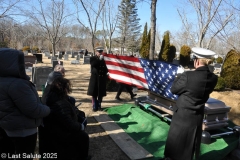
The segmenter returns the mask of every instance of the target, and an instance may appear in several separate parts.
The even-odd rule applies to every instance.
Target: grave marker
[[[90,57],[92,56],[84,56],[83,63],[84,64],[90,64]]]
[[[40,67],[33,67],[32,70],[32,81],[34,85],[35,83],[36,88],[38,91],[42,91],[42,85],[45,85],[46,82],[48,77],[49,73],[52,72],[52,67],[42,66]]]

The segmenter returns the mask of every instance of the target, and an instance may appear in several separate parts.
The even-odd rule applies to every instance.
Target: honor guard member
[[[93,96],[92,97],[92,108],[94,112],[101,110],[101,105],[103,97],[106,96],[106,86],[107,76],[108,70],[105,63],[103,55],[102,56],[103,49],[102,47],[98,47],[97,49],[96,47],[96,55],[91,57],[90,56],[91,74],[88,89],[87,95]]]
[[[211,57],[216,54],[212,51],[202,48],[192,48],[194,63],[195,71],[187,71],[180,74],[176,77],[171,88],[171,93],[178,95],[178,100],[177,98],[176,105],[172,107],[174,111],[167,139],[164,153],[165,157],[164,159],[177,160],[192,160],[195,153],[195,159],[198,160],[199,159],[200,147],[202,131],[202,125],[204,113],[205,104],[214,88],[217,83],[218,77],[214,73],[210,72],[208,65],[212,62]]]

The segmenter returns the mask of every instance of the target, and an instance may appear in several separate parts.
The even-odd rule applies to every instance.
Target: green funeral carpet
[[[169,128],[169,122],[165,121],[161,118],[158,117],[149,111],[145,111],[139,107],[132,104],[124,104],[120,106],[116,106],[105,109],[110,118],[111,118],[130,136],[144,148],[155,157],[151,159],[156,159],[163,158],[164,152],[165,143],[167,136]],[[200,160],[219,160],[223,159],[233,150],[237,147],[238,143],[238,137],[234,135],[228,135],[210,139],[213,143],[206,145],[208,144],[201,144],[201,155]]]

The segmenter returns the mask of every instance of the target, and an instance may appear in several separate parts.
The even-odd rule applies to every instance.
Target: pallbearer
[[[165,159],[176,160],[192,160],[194,155],[196,160],[199,158],[201,138],[202,132],[202,122],[203,120],[205,103],[208,99],[210,94],[214,88],[217,83],[218,77],[210,71],[208,65],[212,62],[211,58],[216,54],[214,52],[203,48],[192,48],[194,63],[195,71],[190,71],[184,72],[178,75],[175,79],[171,88],[171,92],[179,96],[174,107],[174,112],[171,123],[170,128],[167,139],[165,149]]]

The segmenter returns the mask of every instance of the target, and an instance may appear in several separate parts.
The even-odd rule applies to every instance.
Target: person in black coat
[[[120,101],[122,101],[122,99],[120,97],[121,94],[124,88],[125,88],[128,93],[130,94],[132,100],[137,94],[134,94],[132,90],[132,87],[129,85],[123,83],[117,82],[119,85],[116,97],[114,98]]]
[[[106,86],[108,69],[107,68],[102,54],[103,50],[102,48],[97,48],[96,51],[96,55],[90,58],[91,72],[91,74],[88,88],[87,95],[93,96],[92,97],[92,108],[94,112],[102,109],[101,108],[102,99],[105,95],[106,97]]]
[[[200,152],[200,147],[202,131],[202,125],[204,113],[205,104],[208,99],[211,92],[213,91],[218,79],[216,75],[209,71],[208,65],[211,63],[211,56],[215,53],[206,49],[198,48],[194,48],[191,50],[195,52],[194,64],[195,70],[191,71],[184,72],[176,77],[171,88],[171,92],[179,96],[173,109],[174,111],[165,147],[165,151],[164,154],[166,158],[164,159],[173,160],[192,160],[195,153],[195,159],[198,160]]]
[[[71,93],[71,84],[69,80],[64,78],[62,76],[55,78],[50,86],[50,90],[46,96],[46,104],[50,107],[51,111],[50,115],[43,119],[44,125],[43,130],[45,134],[43,135],[39,141],[43,140],[45,145],[42,145],[41,151],[44,153],[57,153],[57,159],[66,160],[66,159],[73,160],[87,160],[88,158],[89,142],[89,138],[88,134],[84,130],[84,124],[79,123],[76,110],[74,105],[68,100],[68,94]]]

